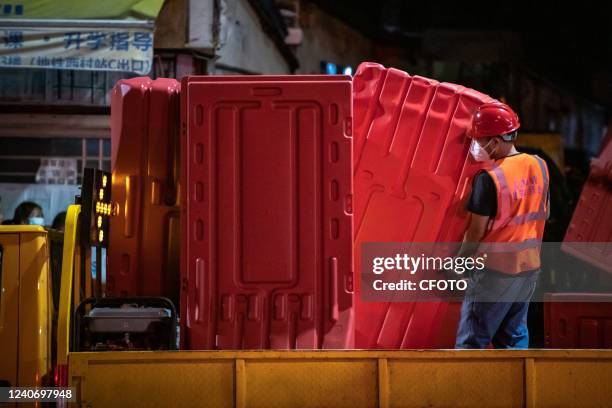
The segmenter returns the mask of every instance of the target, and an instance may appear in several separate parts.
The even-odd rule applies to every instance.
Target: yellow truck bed
[[[69,381],[76,389],[81,406],[101,407],[114,406],[145,407],[394,407],[514,407],[569,407],[610,406],[612,402],[612,350],[573,350],[397,351],[209,351],[69,353]]]

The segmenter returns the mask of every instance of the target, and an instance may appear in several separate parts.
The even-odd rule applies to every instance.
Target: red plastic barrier
[[[469,179],[479,167],[468,158],[469,142],[465,134],[472,113],[482,103],[493,101],[489,96],[454,84],[442,83],[372,63],[363,63],[358,69],[353,83],[354,121],[355,242],[355,259],[356,273],[360,272],[360,247],[363,242],[459,242],[466,228],[467,217],[463,207],[470,188]],[[454,338],[447,344],[440,344],[440,334],[448,332],[447,303],[364,303],[359,298],[359,280],[357,276],[355,307],[356,311],[356,348],[413,348],[454,347]],[[451,314],[456,317],[456,307]]]
[[[181,110],[184,134],[182,140],[182,225],[183,231],[181,311],[182,332],[190,349],[353,348],[352,270],[352,230],[351,83],[348,77],[249,77],[189,77],[182,80]]]
[[[461,302],[450,302],[444,304],[438,316],[441,321],[436,323],[437,330],[431,344],[429,347],[437,349],[443,349],[454,348],[457,330],[461,312]]]
[[[550,348],[612,348],[612,294],[576,293],[547,293],[545,297],[544,319],[545,325],[545,347]]]
[[[178,302],[179,274],[179,250],[180,216],[178,208],[178,186],[179,122],[180,84],[174,79],[152,79],[142,77],[119,81],[113,89],[111,107],[112,163],[113,180],[112,191],[113,201],[119,204],[119,214],[111,218],[110,233],[109,264],[107,282],[107,294],[117,296],[134,296],[139,295],[166,296]]]
[[[609,246],[587,245],[569,245],[564,243],[579,242],[612,242],[612,126],[611,126],[599,157],[591,161],[591,172],[583,188],[580,198],[565,236],[562,249],[576,257],[605,271],[612,273],[612,254],[609,250]]]

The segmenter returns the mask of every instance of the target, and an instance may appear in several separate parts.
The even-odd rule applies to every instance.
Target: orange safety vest
[[[484,264],[487,268],[504,273],[514,275],[525,271],[538,269],[540,265],[540,251],[544,228],[548,213],[548,203],[549,173],[545,162],[539,156],[522,153],[497,160],[492,167],[486,170],[493,180],[497,191],[497,212],[495,218],[490,220],[487,230],[478,249],[478,256],[486,255]]]

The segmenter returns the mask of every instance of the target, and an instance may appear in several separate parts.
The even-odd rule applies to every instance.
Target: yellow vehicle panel
[[[0,331],[0,335],[2,351],[11,349],[17,341],[16,354],[11,353],[17,360],[17,368],[16,375],[10,383],[15,386],[33,386],[46,384],[51,372],[51,349],[52,309],[51,287],[49,268],[49,250],[46,230],[41,226],[18,225],[0,227],[0,239],[3,244],[3,249],[11,255],[5,259],[8,265],[3,265],[2,285],[4,296],[0,300],[1,304],[0,317],[5,319]],[[0,361],[0,372],[13,370],[14,362],[11,357]]]
[[[44,384],[43,377],[51,373],[51,346],[52,310],[51,285],[49,269],[49,250],[46,230],[20,234],[20,276],[19,355],[19,386],[31,386]]]
[[[71,385],[76,387],[80,405],[96,407],[113,406],[152,407],[426,407],[569,407],[608,406],[612,398],[612,350],[484,350],[396,351],[209,351],[69,353],[69,375]]]
[[[0,380],[5,385],[13,385],[17,384],[18,367],[18,349],[19,293],[19,234],[15,233],[0,233],[0,248],[1,252],[0,275],[0,348],[2,355],[0,362]]]
[[[80,273],[74,273],[74,271],[80,271],[80,250],[77,244],[77,227],[79,214],[81,209],[80,205],[71,205],[68,209],[66,217],[64,238],[62,270],[57,330],[57,364],[64,366],[67,364],[67,355],[69,350],[70,340],[70,317],[73,307],[76,308],[81,300],[80,293]]]
[[[541,149],[545,153],[552,159],[562,172],[564,169],[564,149],[562,136],[558,133],[519,133],[516,144],[519,151],[521,146]]]

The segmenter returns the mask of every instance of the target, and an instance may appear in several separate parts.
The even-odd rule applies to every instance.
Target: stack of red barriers
[[[493,101],[489,96],[464,87],[416,76],[394,69],[387,69],[378,64],[364,63],[357,69],[353,87],[355,143],[354,156],[355,209],[355,257],[356,271],[360,271],[360,246],[366,242],[461,242],[467,223],[467,214],[464,207],[470,188],[470,179],[480,167],[468,158],[469,142],[465,135],[473,111],[481,104]],[[357,283],[355,296],[356,322],[356,344],[358,348],[453,348],[459,310],[459,305],[440,302],[414,303],[366,303],[359,300],[360,287]]]
[[[168,295],[168,285],[179,280],[168,276],[168,253],[178,252],[167,239],[176,233],[176,210],[181,209],[180,247],[181,251],[180,300],[183,346],[190,349],[333,348],[432,348],[453,346],[458,310],[457,304],[435,303],[363,303],[359,298],[360,243],[369,242],[456,242],[461,240],[467,220],[463,205],[469,191],[469,179],[479,168],[468,159],[469,142],[464,135],[474,109],[492,98],[473,90],[420,77],[372,63],[361,64],[354,79],[342,76],[285,76],[185,77],[180,88],[176,81],[139,78],[117,83],[112,102],[114,198],[121,210],[112,224],[109,291],[117,295]],[[180,187],[176,186],[176,144],[180,140]]]

